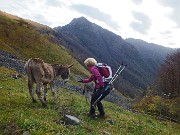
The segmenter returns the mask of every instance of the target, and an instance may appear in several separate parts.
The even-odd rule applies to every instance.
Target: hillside
[[[154,134],[159,135],[176,135],[180,134],[180,125],[169,121],[158,120],[157,118],[143,114],[135,113],[127,111],[120,107],[114,104],[107,102],[103,101],[106,111],[109,116],[109,118],[105,120],[100,118],[92,119],[86,116],[89,109],[89,104],[86,103],[82,95],[74,92],[63,87],[56,88],[58,92],[59,90],[59,95],[57,105],[55,110],[55,108],[51,93],[48,93],[48,109],[43,109],[39,101],[36,103],[32,103],[26,85],[26,76],[16,79],[12,78],[12,75],[17,74],[15,71],[8,69],[0,67],[0,134],[27,134],[42,135],[46,134],[50,135],[57,134],[103,134],[121,135],[130,134],[136,135],[145,134],[150,135]],[[73,126],[65,124],[63,114],[69,114],[78,117],[81,121],[80,125]]]
[[[139,39],[128,38],[124,40],[127,41],[129,43],[130,43],[137,48],[137,49],[141,54],[143,57],[150,58],[156,58],[164,60],[166,58],[167,54],[172,53],[172,52],[177,49],[174,49],[170,48],[159,45],[153,43],[149,43]]]
[[[138,39],[128,38],[129,39],[125,39],[125,41],[131,44],[137,49],[144,60],[154,73],[156,76],[156,74],[160,67],[163,62],[168,54],[170,54],[177,49],[173,49],[171,48],[165,47],[151,43],[148,43],[142,40]]]
[[[115,83],[116,88],[120,90],[123,93],[130,96],[130,97],[134,97],[141,94],[148,84],[152,84],[155,78],[157,70],[160,67],[154,68],[153,58],[147,61],[144,59],[144,55],[142,55],[142,51],[137,49],[136,47],[127,42],[119,36],[89,21],[83,17],[73,19],[69,24],[62,27],[57,27],[53,29],[58,32],[58,36],[56,33],[57,41],[70,50],[81,63],[88,57],[94,57],[100,62],[108,63],[112,67],[115,72],[121,62],[128,64],[128,68],[123,73],[119,79]],[[160,65],[162,61],[158,56],[156,64]],[[165,53],[162,55],[166,55]]]
[[[32,21],[28,21],[22,19],[18,19],[14,17],[5,14],[5,15],[0,12],[0,47],[1,51],[7,52],[26,59],[38,57],[41,58],[46,62],[50,63],[69,64],[74,64],[74,67],[71,69],[76,73],[87,75],[89,74],[79,62],[74,58],[71,55],[64,47],[51,41],[49,36],[44,34],[39,33],[39,31],[43,31],[44,27],[44,25],[38,24],[37,26],[37,23],[32,23]]]
[[[20,24],[21,25],[26,25],[26,27],[30,27],[35,29],[38,30],[51,30],[51,28],[45,25],[41,24],[38,23],[33,21],[21,18],[17,16],[12,15],[8,13],[0,11],[0,16],[5,16],[6,18],[10,18],[9,19],[18,21]]]

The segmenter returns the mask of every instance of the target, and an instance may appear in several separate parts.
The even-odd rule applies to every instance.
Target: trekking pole
[[[112,84],[121,73],[125,68],[127,66],[126,63],[120,71],[121,66],[120,66],[113,77],[110,81],[109,84]]]
[[[113,81],[114,79],[117,75],[123,65],[124,64],[121,64],[114,75],[111,79],[109,83],[110,84],[112,83],[112,79]]]
[[[105,89],[105,92],[116,79],[125,68],[126,67],[128,66],[126,65],[127,64],[123,65],[123,62],[119,67],[114,75],[110,81],[109,84]],[[95,107],[96,103],[99,101],[103,94],[101,94],[98,99],[94,102],[93,106]],[[121,70],[122,65],[123,67]]]

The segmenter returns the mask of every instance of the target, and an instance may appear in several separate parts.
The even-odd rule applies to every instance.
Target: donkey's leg
[[[47,93],[48,89],[48,85],[46,83],[44,86],[44,101],[46,101]]]
[[[51,85],[50,83],[50,87],[54,101],[56,102],[57,98],[57,94],[54,87],[54,86],[53,82]]]
[[[88,92],[88,100],[90,104],[91,98],[91,92]]]
[[[86,90],[85,95],[86,103],[88,103],[87,91]]]
[[[28,79],[28,84],[29,92],[33,102],[36,103],[38,101],[35,100],[34,93],[34,87],[33,86],[34,82],[30,79]]]
[[[36,91],[37,95],[43,106],[43,107],[47,107],[47,106],[43,98],[43,97],[42,93],[44,89],[43,84],[41,81],[36,81],[38,82],[36,87]]]

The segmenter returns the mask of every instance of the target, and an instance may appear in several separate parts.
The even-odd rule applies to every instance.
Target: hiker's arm
[[[91,75],[89,78],[85,79],[81,82],[86,83],[93,81],[94,79],[94,75]]]

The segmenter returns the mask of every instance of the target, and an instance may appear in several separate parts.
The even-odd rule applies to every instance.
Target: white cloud
[[[135,4],[140,5],[143,1],[144,0],[132,0]]]
[[[113,21],[111,16],[110,15],[103,12],[96,8],[90,6],[79,4],[77,5],[72,5],[71,8],[82,14],[90,17],[95,19],[99,21],[101,21],[108,25],[112,28],[116,30],[117,28],[118,30],[119,26],[117,22]]]
[[[180,9],[180,0],[127,0],[121,1],[113,0],[109,1],[101,0],[42,0],[22,0],[24,1],[16,0],[0,0],[0,10],[34,21],[53,27],[62,26],[67,24],[74,18],[83,16],[92,22],[102,26],[102,27],[114,32],[118,34],[124,38],[129,38],[129,37],[142,39],[148,42],[152,42],[158,44],[171,47],[180,47],[180,40],[178,36],[180,33],[180,19],[179,15]]]
[[[147,33],[151,26],[151,22],[150,18],[146,15],[140,12],[133,11],[133,15],[135,19],[135,21],[131,22],[130,25],[134,30],[139,32],[143,34],[147,34]]]
[[[175,22],[178,28],[180,28],[180,13],[179,15],[180,11],[180,1],[178,0],[158,0],[159,3],[167,7],[173,8],[172,9],[172,11],[166,15],[169,17]]]

